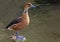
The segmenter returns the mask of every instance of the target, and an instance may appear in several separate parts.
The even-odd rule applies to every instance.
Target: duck
[[[12,30],[16,31],[16,39],[18,39],[18,31],[23,29],[29,25],[30,21],[29,14],[28,15],[28,10],[31,8],[35,8],[36,6],[29,2],[30,3],[25,3],[24,5],[24,9],[22,15],[21,16],[14,19],[10,22],[9,23],[5,28],[5,29]]]

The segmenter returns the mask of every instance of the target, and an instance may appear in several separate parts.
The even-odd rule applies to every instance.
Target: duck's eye
[[[27,5],[32,6],[30,4]]]

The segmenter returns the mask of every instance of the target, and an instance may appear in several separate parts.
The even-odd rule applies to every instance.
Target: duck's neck
[[[29,8],[24,8],[23,14],[23,18],[27,18],[25,19],[29,18],[28,11]]]
[[[28,9],[30,8],[25,8],[23,12],[23,14],[28,14]]]

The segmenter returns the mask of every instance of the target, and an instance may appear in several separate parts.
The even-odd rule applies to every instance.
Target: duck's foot
[[[23,36],[18,35],[18,38],[16,38],[16,35],[14,35],[10,37],[12,39],[10,40],[18,41],[25,42],[26,40],[27,39]]]

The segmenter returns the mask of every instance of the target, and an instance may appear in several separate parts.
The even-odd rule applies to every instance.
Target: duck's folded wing
[[[11,25],[16,24],[22,21],[22,18],[16,18],[14,19],[5,27],[6,29],[11,26]]]

